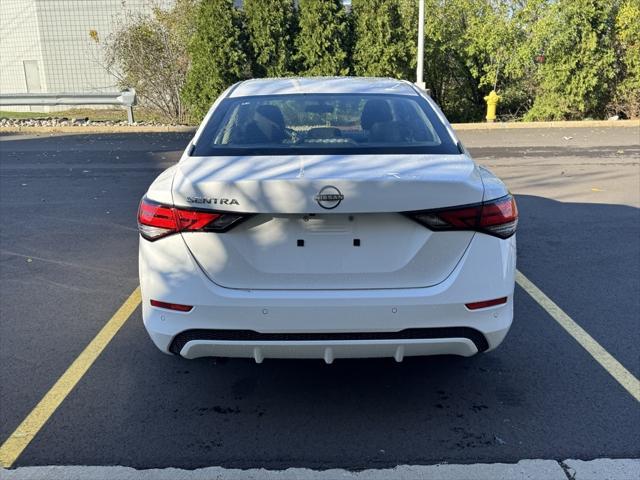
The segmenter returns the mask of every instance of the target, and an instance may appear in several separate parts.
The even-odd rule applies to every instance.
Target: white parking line
[[[609,353],[591,336],[555,303],[519,271],[516,271],[516,282],[568,333],[621,385],[640,403],[640,381]]]

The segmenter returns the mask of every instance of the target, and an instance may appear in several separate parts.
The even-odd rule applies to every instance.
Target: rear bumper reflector
[[[475,302],[465,304],[469,310],[474,310],[486,308],[507,303],[507,297],[503,297],[499,298],[490,300]]]
[[[489,348],[487,340],[482,333],[472,328],[464,327],[444,327],[440,328],[417,328],[407,329],[397,332],[364,332],[340,333],[261,333],[250,330],[225,330],[195,329],[187,330],[175,336],[169,348],[170,352],[178,355],[189,341],[207,340],[236,341],[240,343],[244,341],[258,341],[262,342],[275,341],[337,341],[344,340],[349,341],[384,340],[465,338],[473,341],[479,353],[485,351]]]
[[[150,302],[152,306],[165,309],[183,312],[188,312],[192,310],[193,306],[187,305],[179,304],[164,302],[156,300],[151,300]]]

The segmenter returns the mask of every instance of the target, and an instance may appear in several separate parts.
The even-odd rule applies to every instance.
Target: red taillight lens
[[[490,300],[475,302],[465,304],[467,308],[471,310],[475,310],[503,304],[507,303],[507,297],[503,297],[499,298]]]
[[[212,212],[184,209],[163,205],[143,198],[140,204],[138,212],[138,225],[140,234],[146,239],[152,241],[174,233],[190,231],[204,231],[223,232],[229,229],[233,225],[246,218],[246,216],[232,213]]]
[[[494,235],[501,238],[507,238],[513,235],[516,231],[518,220],[518,213],[515,199],[510,195],[491,202],[485,203],[482,209],[482,214],[480,220],[480,231]]]
[[[183,312],[187,312],[191,311],[193,307],[189,305],[178,304],[159,301],[157,300],[150,300],[150,304],[155,307]]]
[[[512,194],[498,199],[474,205],[452,208],[407,213],[408,216],[432,230],[440,231],[461,230],[473,230],[505,239],[513,235],[517,229],[518,215],[516,204]]]

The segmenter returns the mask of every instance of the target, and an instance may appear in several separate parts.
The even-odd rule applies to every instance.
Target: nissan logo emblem
[[[321,207],[325,209],[333,209],[337,207],[341,202],[344,198],[344,196],[336,187],[332,186],[324,186],[320,191],[315,197],[315,199],[319,205]]]

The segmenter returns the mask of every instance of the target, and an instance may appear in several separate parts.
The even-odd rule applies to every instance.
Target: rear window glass
[[[370,94],[294,94],[288,95],[258,96],[223,99],[206,126],[195,147],[193,155],[200,156],[223,155],[243,155],[368,153],[422,153],[455,154],[460,152],[436,114],[427,102],[419,96]]]

